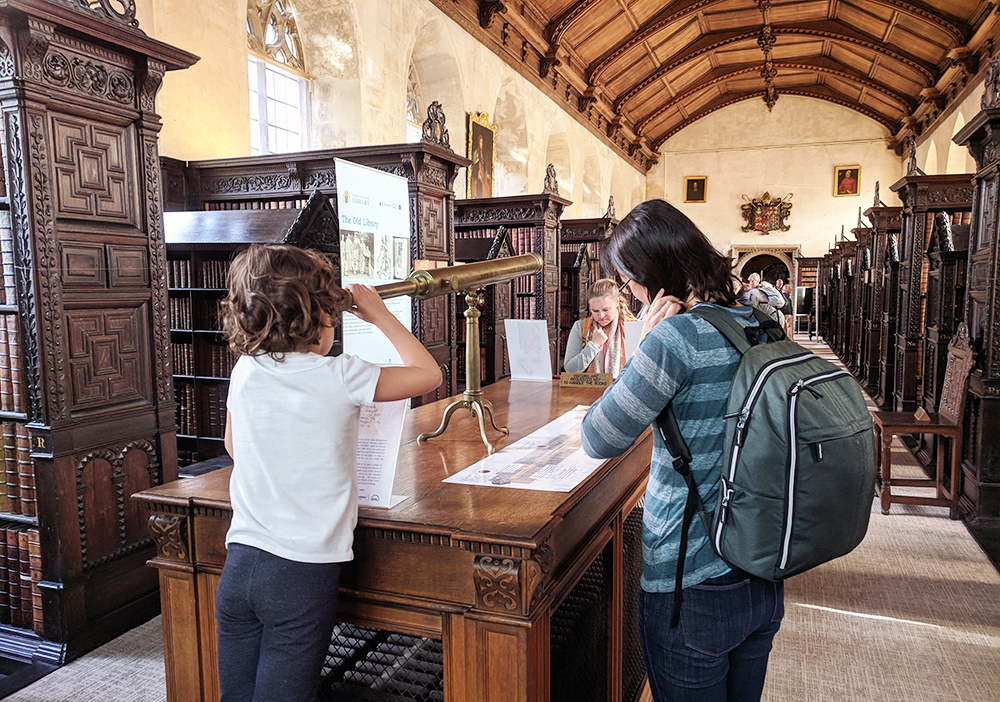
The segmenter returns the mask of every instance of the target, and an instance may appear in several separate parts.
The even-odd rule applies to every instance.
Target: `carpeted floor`
[[[852,554],[793,578],[786,582],[786,615],[771,655],[764,702],[997,702],[1000,698],[1000,575],[962,523],[948,519],[946,508],[893,505],[890,515],[882,515],[874,502],[868,537]],[[166,699],[159,617],[6,698],[10,702],[159,702]],[[893,463],[921,475],[909,452],[899,443]],[[814,345],[814,351],[829,354],[823,345]]]

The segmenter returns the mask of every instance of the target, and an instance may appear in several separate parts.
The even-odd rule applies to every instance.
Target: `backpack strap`
[[[780,324],[775,321],[765,312],[756,308],[751,309],[758,323],[757,327],[744,327],[740,324],[730,315],[722,310],[710,305],[697,305],[686,312],[699,317],[713,325],[741,355],[758,343],[757,332],[766,334],[768,341],[778,341],[787,338]]]
[[[678,625],[682,600],[682,586],[689,528],[695,514],[699,515],[707,534],[710,534],[710,516],[705,507],[690,469],[691,453],[679,430],[679,426],[671,405],[669,403],[657,418],[654,424],[670,453],[674,458],[672,466],[684,479],[688,489],[683,518],[676,573],[673,606],[671,615],[670,628],[674,628]]]

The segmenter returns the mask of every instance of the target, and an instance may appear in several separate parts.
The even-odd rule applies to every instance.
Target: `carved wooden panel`
[[[448,328],[449,306],[449,296],[438,296],[418,303],[418,317],[422,342],[427,346],[443,345],[449,342]]]
[[[160,464],[153,442],[147,439],[138,439],[127,444],[93,450],[78,458],[76,470],[76,487],[82,557],[86,569],[150,543],[143,505],[132,501],[130,495],[160,483]]]
[[[104,288],[106,284],[106,267],[104,257],[104,245],[97,243],[74,242],[63,244],[61,248],[62,252],[63,282],[64,286],[87,286]]]
[[[149,282],[147,259],[148,255],[146,249],[137,247],[113,246],[108,246],[109,280],[110,287],[147,287]]]
[[[117,127],[57,114],[51,118],[55,180],[55,198],[56,216],[62,218],[97,218],[136,224],[135,144],[131,127]]]
[[[418,195],[419,218],[417,224],[419,235],[418,239],[422,242],[423,250],[420,256],[424,258],[448,259],[448,234],[443,199]]]
[[[66,312],[66,323],[69,340],[69,361],[71,384],[71,411],[116,404],[138,399],[151,399],[151,385],[149,369],[148,317],[145,305],[129,308],[110,308],[98,310],[71,310]]]

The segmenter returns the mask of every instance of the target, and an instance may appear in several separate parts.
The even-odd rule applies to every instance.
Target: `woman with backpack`
[[[710,305],[723,311],[746,329],[760,326],[751,308],[737,305],[729,262],[685,215],[661,199],[638,204],[621,222],[604,247],[601,266],[618,272],[638,299],[647,305],[639,348],[604,395],[592,405],[581,427],[583,446],[590,456],[608,458],[619,456],[671,405],[691,454],[690,469],[704,504],[713,506],[718,500],[729,388],[741,356],[709,321],[684,312],[698,305]],[[770,649],[783,614],[783,586],[731,568],[715,554],[703,523],[696,519],[688,530],[677,627],[671,625],[688,487],[673,467],[674,458],[656,431],[642,524],[643,560],[639,606],[641,642],[653,698],[658,702],[751,702],[761,698]]]

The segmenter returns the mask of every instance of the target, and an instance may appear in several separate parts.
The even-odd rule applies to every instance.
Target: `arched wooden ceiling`
[[[771,106],[783,95],[795,95],[832,102],[850,108],[886,127],[887,146],[900,152],[910,137],[919,137],[979,74],[992,52],[1000,27],[996,0],[629,0],[432,0],[438,7],[641,168],[648,169],[664,142],[687,126],[718,109],[746,100],[761,99]]]

